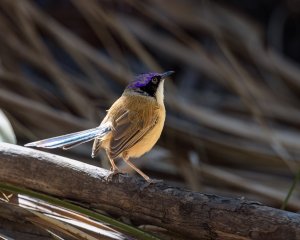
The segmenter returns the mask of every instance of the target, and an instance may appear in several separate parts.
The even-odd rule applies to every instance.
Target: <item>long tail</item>
[[[98,127],[82,131],[55,137],[42,140],[26,144],[25,145],[25,146],[30,147],[53,148],[59,148],[68,149],[74,147],[78,145],[92,140],[96,138],[100,138],[106,135],[111,129],[111,126],[108,122],[107,124],[103,124]]]

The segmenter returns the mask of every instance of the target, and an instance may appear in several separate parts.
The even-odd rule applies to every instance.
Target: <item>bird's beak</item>
[[[161,79],[164,79],[169,76],[173,74],[174,73],[176,72],[173,71],[168,71],[162,74],[161,75]]]

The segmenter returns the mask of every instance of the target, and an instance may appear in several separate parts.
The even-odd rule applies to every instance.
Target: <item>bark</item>
[[[127,217],[140,223],[155,225],[183,235],[188,239],[252,239],[261,240],[272,239],[300,239],[300,214],[279,210],[240,198],[230,198],[190,191],[170,186],[164,183],[154,184],[146,187],[143,179],[122,174],[116,176],[110,181],[105,180],[110,171],[70,159],[36,150],[8,144],[0,144],[0,181],[24,187],[59,197],[87,204],[91,207],[103,210],[111,214]]]

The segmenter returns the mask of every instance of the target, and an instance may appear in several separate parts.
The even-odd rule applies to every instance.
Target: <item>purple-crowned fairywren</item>
[[[83,143],[94,140],[92,151],[92,158],[96,155],[101,148],[105,149],[107,155],[111,163],[113,174],[118,173],[119,170],[114,161],[116,158],[120,157],[131,167],[143,177],[146,181],[151,182],[150,178],[130,162],[130,158],[136,158],[151,150],[160,137],[164,125],[166,113],[164,103],[164,79],[174,73],[174,71],[169,71],[161,74],[157,73],[150,73],[138,75],[125,89],[121,97],[115,101],[108,111],[106,116],[98,127],[65,135],[29,143],[24,146],[47,148],[59,148],[68,149]]]

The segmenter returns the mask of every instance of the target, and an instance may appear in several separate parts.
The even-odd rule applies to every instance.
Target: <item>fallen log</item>
[[[145,181],[140,178],[122,174],[117,175],[110,180],[106,180],[110,171],[74,160],[44,152],[9,144],[0,143],[0,182],[12,184],[62,198],[82,203],[91,208],[100,209],[117,216],[125,216],[141,224],[149,224],[158,226],[180,234],[189,239],[253,239],[257,240],[262,239],[300,239],[300,214],[294,213],[272,208],[253,201],[248,201],[242,198],[230,198],[190,191],[160,183],[145,186]]]

